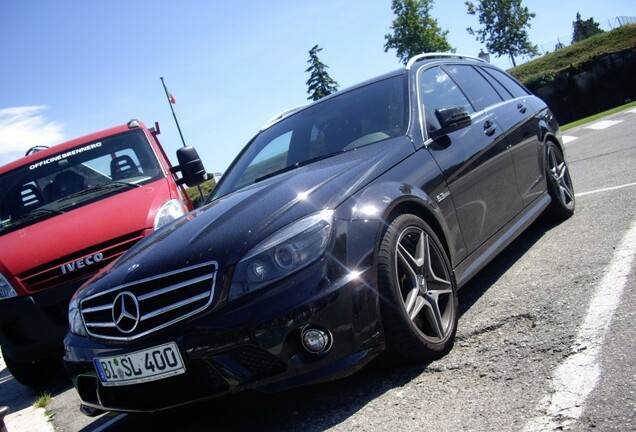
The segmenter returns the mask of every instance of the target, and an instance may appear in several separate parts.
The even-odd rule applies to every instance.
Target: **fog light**
[[[330,333],[326,331],[314,328],[306,328],[302,333],[302,343],[304,348],[309,352],[313,354],[322,354],[327,352],[331,347],[332,343],[332,339]]]

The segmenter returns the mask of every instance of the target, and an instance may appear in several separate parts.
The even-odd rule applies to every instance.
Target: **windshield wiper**
[[[139,184],[131,183],[119,181],[113,181],[108,183],[95,185],[81,191],[63,197],[60,201],[65,201],[77,197],[89,194],[97,191],[113,189],[120,188],[123,186],[131,188],[143,187]]]
[[[292,170],[309,164],[332,156],[336,154],[342,153],[342,151],[338,151],[330,153],[324,155],[298,162],[280,169],[264,175],[255,179],[253,183],[257,183],[261,181]]]
[[[39,208],[34,210],[19,217],[11,221],[11,225],[21,222],[24,222],[40,218],[47,215],[57,215],[64,214],[64,211],[43,208]]]

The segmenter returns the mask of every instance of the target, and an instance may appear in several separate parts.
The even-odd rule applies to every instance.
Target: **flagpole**
[[[173,108],[173,103],[171,99],[171,96],[168,91],[164,81],[164,77],[160,77],[169,105],[174,119],[184,148],[186,144],[177,119],[175,112]],[[196,185],[202,202],[206,199],[205,198],[202,190],[201,185]]]
[[[170,95],[165,84],[164,79],[163,77],[160,77],[167,99],[168,100],[171,111],[176,124],[180,137],[184,147],[186,147],[186,144],[182,133],[175,113],[173,108],[173,104],[170,98]]]

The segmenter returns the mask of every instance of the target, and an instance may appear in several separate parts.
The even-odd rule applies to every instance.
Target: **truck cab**
[[[59,371],[63,354],[63,339],[68,327],[67,316],[69,300],[79,286],[126,252],[132,245],[152,232],[192,210],[193,206],[183,187],[198,185],[206,179],[205,170],[193,148],[180,148],[177,154],[179,165],[173,168],[158,139],[159,127],[147,128],[142,122],[132,120],[126,124],[51,147],[29,153],[24,157],[0,168],[0,346],[8,369],[19,382],[32,387],[41,385]]]

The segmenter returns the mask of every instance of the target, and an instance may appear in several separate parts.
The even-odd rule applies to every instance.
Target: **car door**
[[[507,131],[507,138],[514,165],[517,184],[525,207],[545,190],[542,156],[543,146],[539,138],[539,129],[536,108],[537,103],[532,103],[533,96],[528,93],[525,89],[505,73],[494,68],[482,66],[478,68],[482,74],[504,99],[504,103],[488,107],[488,111],[501,128]]]
[[[480,105],[471,99],[441,66],[420,70],[418,78],[418,88],[422,113],[429,136],[441,127],[436,114],[437,110],[463,107],[470,113],[472,122],[470,126],[436,137],[430,144],[428,148],[444,174],[456,210],[461,232],[469,252],[472,252],[521,211],[522,203],[517,189],[511,156],[507,148],[504,132],[496,123],[486,110],[475,108]],[[438,200],[446,197],[438,196]]]

